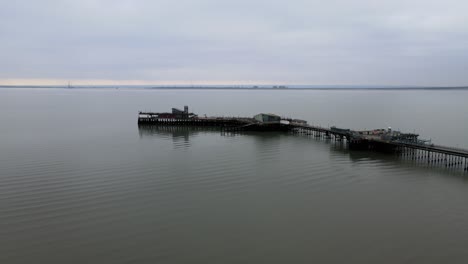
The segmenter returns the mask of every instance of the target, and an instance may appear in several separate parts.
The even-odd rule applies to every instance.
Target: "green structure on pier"
[[[257,121],[264,123],[280,123],[281,119],[281,117],[277,115],[273,114],[260,113],[260,114],[255,115],[254,118]]]

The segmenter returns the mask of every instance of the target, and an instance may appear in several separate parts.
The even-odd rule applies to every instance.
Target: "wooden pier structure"
[[[409,133],[402,133],[398,131],[393,131],[389,128],[366,131],[358,131],[333,127],[328,128],[310,125],[306,121],[296,119],[284,118],[271,114],[259,114],[252,118],[248,117],[199,117],[196,115],[188,112],[188,106],[183,111],[173,108],[173,113],[139,112],[138,126],[182,126],[216,128],[226,131],[289,131],[290,133],[307,135],[328,140],[340,141],[347,144],[350,150],[366,150],[377,151],[396,154],[403,158],[432,166],[463,170],[464,172],[468,172],[468,150],[464,149],[435,145],[423,140],[418,139],[419,134]]]
[[[382,139],[381,137],[364,135],[358,131],[340,129],[336,131],[332,128],[327,128],[304,125],[296,125],[292,124],[292,132],[302,134],[311,135],[318,138],[322,138],[340,141],[346,141],[350,149],[359,150],[369,150],[396,154],[406,159],[433,166],[457,169],[461,169],[468,173],[468,150],[464,149],[430,144],[425,143],[417,140],[418,134],[405,134],[406,140],[400,138],[394,139],[390,138],[386,139]]]

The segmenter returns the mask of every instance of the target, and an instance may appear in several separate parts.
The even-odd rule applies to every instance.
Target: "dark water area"
[[[0,263],[370,263],[468,263],[468,257],[468,175],[462,171],[432,168],[387,154],[348,150],[345,144],[306,136],[281,133],[233,133],[202,129],[137,127],[137,111],[168,111],[172,107],[190,106],[191,110],[201,115],[252,116],[260,112],[271,112],[325,126],[333,125],[355,129],[386,128],[418,133],[437,144],[468,148],[468,91],[234,91],[205,90],[51,89],[0,89]]]

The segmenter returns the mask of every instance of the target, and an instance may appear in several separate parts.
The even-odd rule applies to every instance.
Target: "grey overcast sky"
[[[69,81],[79,84],[244,84],[381,85],[459,86],[468,85],[468,0],[342,0],[289,0],[285,1],[263,0],[35,0],[0,0],[0,84],[63,84]]]

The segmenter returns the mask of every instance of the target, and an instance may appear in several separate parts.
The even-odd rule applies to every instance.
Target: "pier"
[[[414,133],[403,133],[399,131],[394,131],[390,128],[369,130],[362,131],[333,127],[328,128],[310,125],[304,120],[288,118],[283,118],[274,114],[267,114],[263,113],[250,117],[200,117],[194,113],[190,113],[186,105],[183,111],[173,107],[172,112],[139,112],[138,123],[139,126],[184,126],[213,128],[217,128],[226,131],[287,131],[291,133],[307,135],[328,140],[340,141],[347,144],[350,150],[359,150],[376,151],[396,154],[403,158],[431,166],[448,168],[449,169],[460,169],[468,173],[468,150],[465,149],[436,145],[426,140],[418,139],[419,135]]]

